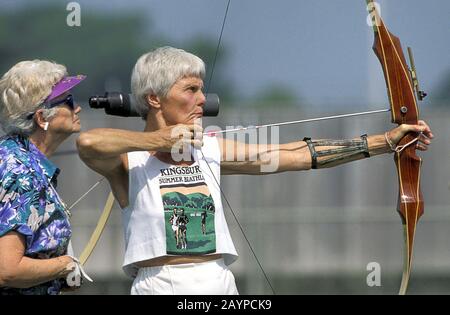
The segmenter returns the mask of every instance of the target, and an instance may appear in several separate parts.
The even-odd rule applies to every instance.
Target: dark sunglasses
[[[75,108],[75,107],[73,95],[69,94],[66,98],[52,103],[43,103],[43,107],[47,109],[49,109],[53,108],[62,104],[67,104],[73,111]],[[27,119],[31,119],[35,113],[33,112],[34,113],[30,113],[27,117]]]

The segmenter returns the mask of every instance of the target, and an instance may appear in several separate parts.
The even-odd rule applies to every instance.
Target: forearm
[[[4,286],[16,288],[27,288],[41,284],[55,279],[64,278],[71,272],[68,266],[72,260],[67,256],[63,256],[50,259],[34,259],[24,256],[20,261],[16,267],[15,265],[14,271],[2,276],[1,286]]]
[[[305,142],[301,141],[291,143],[266,145],[250,144],[245,145],[241,143],[228,141],[222,148],[222,153],[221,170],[224,175],[236,174],[263,175],[291,171],[305,170],[310,168],[311,162],[311,156],[308,148]]]
[[[160,138],[156,132],[140,132],[124,130],[104,128],[99,129],[93,129],[86,132],[82,132],[77,140],[77,146],[81,156],[88,158],[106,159],[118,156],[124,153],[135,151],[156,151],[161,147]]]
[[[367,136],[367,141],[366,143],[364,137],[350,140],[316,140],[309,142],[310,153],[311,157],[311,168],[328,168],[333,167],[354,161],[381,154],[391,152],[391,150],[386,140],[384,135],[374,135],[372,136]]]
[[[277,146],[269,146],[267,150],[262,151],[257,154],[258,159],[252,159],[255,161],[253,168],[255,173],[257,168],[260,170],[263,166],[277,160],[277,168],[268,173],[276,173],[280,172],[306,170],[311,169],[312,163],[312,158],[311,153],[305,141],[288,143]],[[353,152],[333,154],[316,158],[319,165],[327,159],[335,159],[332,163],[325,163],[324,167],[331,167],[366,158],[369,154],[370,157],[377,155],[387,153],[391,151],[385,139],[384,135],[367,136],[367,141],[368,155],[361,152]],[[317,149],[318,153],[343,147],[341,146],[322,146]],[[359,141],[360,138],[354,140]]]
[[[277,145],[271,145],[245,144],[233,141],[222,141],[222,156],[221,167],[223,175],[236,174],[263,175],[289,171],[295,171],[308,170],[312,168],[314,164],[311,150],[306,141],[300,141]],[[383,135],[367,136],[367,147],[360,137],[353,140],[311,140],[312,143],[319,144],[330,144],[314,146],[316,157],[315,168],[328,168],[364,158],[390,152],[390,149]]]

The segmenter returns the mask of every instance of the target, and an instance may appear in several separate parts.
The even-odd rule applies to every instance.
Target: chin
[[[79,126],[74,126],[73,131],[72,129],[72,133],[79,133],[81,130],[81,125],[77,125]]]
[[[198,121],[202,119],[203,116],[194,116],[196,117],[192,117],[189,121],[190,124],[193,124]]]

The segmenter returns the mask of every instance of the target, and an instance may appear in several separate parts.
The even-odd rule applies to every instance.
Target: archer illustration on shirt
[[[177,221],[178,219],[177,208],[175,208],[174,207],[172,216],[169,219],[170,224],[171,222],[173,233],[174,231],[174,236],[178,249],[178,242],[179,244],[178,237],[178,225]]]
[[[186,238],[187,232],[187,225],[189,222],[189,218],[184,214],[184,210],[182,209],[180,215],[177,220],[178,230],[178,237],[177,248],[186,249],[187,247],[187,236]]]
[[[177,169],[176,166],[161,173],[160,184],[160,189],[164,210],[166,237],[166,253],[172,255],[203,254],[214,253],[216,249],[215,212],[215,204],[207,185],[199,168],[194,165],[189,167],[189,172],[185,169]]]

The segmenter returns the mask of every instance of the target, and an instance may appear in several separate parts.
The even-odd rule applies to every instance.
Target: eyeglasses
[[[66,98],[49,104],[44,103],[44,107],[48,109],[58,106],[62,104],[67,104],[73,111],[75,108],[73,95],[69,94]]]
[[[49,109],[53,108],[62,104],[66,104],[73,110],[75,109],[75,105],[73,95],[69,94],[65,99],[59,100],[55,102],[51,103],[44,103],[42,104],[44,108]],[[28,120],[32,118],[34,116],[35,112],[28,114],[27,117]]]

